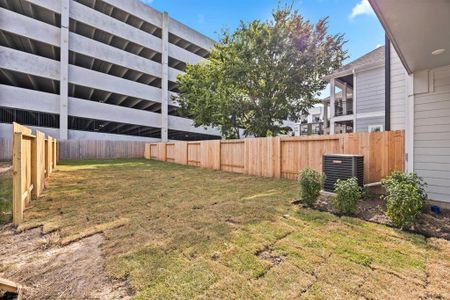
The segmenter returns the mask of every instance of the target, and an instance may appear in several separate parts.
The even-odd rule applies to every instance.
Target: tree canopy
[[[232,33],[224,31],[220,40],[212,49],[207,60],[195,65],[188,65],[185,74],[180,74],[177,79],[179,95],[176,99],[180,104],[182,114],[192,118],[195,126],[215,126],[220,128],[225,138],[240,138],[239,129],[244,129],[244,135],[253,135],[257,137],[273,136],[289,132],[291,128],[285,126],[284,120],[298,121],[317,101],[318,93],[327,86],[321,78],[342,65],[347,53],[342,49],[345,42],[342,34],[328,34],[327,17],[314,24],[303,18],[290,4],[273,11],[273,20],[263,21],[258,20],[248,23],[241,22],[237,29]]]

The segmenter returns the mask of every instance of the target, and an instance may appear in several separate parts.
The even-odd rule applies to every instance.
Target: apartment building
[[[314,135],[318,135],[325,134],[324,129],[324,116],[325,114],[323,105],[320,104],[313,107],[308,110],[308,114],[302,117],[299,123],[296,124],[294,128],[294,136]]]
[[[180,117],[177,113],[177,103],[172,98],[177,95],[176,77],[185,70],[187,64],[194,64],[206,59],[213,44],[212,40],[175,20],[166,13],[159,12],[136,0],[0,0],[0,137],[11,137],[11,123],[14,121],[37,128],[60,139],[93,139],[153,141],[215,139],[220,138],[220,131],[215,128],[192,127],[192,120]]]
[[[341,67],[324,78],[330,83],[330,96],[322,100],[325,107],[328,107],[329,114],[324,116],[326,126],[323,130],[327,133],[337,133],[366,132],[390,130],[401,130],[406,128],[405,119],[406,96],[407,90],[407,72],[403,65],[399,56],[388,38],[386,38],[386,44]]]

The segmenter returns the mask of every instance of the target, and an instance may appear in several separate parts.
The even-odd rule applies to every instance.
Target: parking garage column
[[[162,73],[161,94],[162,92],[161,105],[161,141],[164,142],[168,141],[168,102],[169,98],[168,83],[168,58],[169,36],[169,17],[167,12],[164,12],[162,16],[162,56],[161,61]]]
[[[60,54],[60,107],[59,111],[60,115],[60,134],[59,138],[62,140],[68,139],[68,86],[69,48],[69,10],[70,0],[61,0],[61,17]]]

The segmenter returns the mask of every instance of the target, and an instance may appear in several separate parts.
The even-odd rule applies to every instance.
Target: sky
[[[234,30],[241,20],[248,22],[256,19],[265,20],[270,19],[272,10],[277,7],[278,1],[282,4],[291,2],[291,0],[141,0],[148,5],[160,11],[167,11],[170,16],[213,39],[218,40],[222,29]],[[344,47],[348,52],[349,57],[346,62],[349,62],[384,44],[384,31],[367,0],[294,0],[294,5],[304,17],[314,23],[324,17],[329,17],[329,33],[343,33],[347,42]],[[327,96],[327,91],[321,94],[321,98]]]

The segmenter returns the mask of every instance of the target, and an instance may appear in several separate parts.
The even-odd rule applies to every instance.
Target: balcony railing
[[[340,116],[349,115],[353,114],[353,101],[351,100],[347,100],[346,105],[346,111],[344,111],[344,106],[342,102],[338,103],[335,104],[335,116]]]
[[[323,122],[316,122],[318,123],[314,123],[302,124],[300,127],[300,135],[312,135],[317,134],[321,135],[324,134],[323,127]]]

